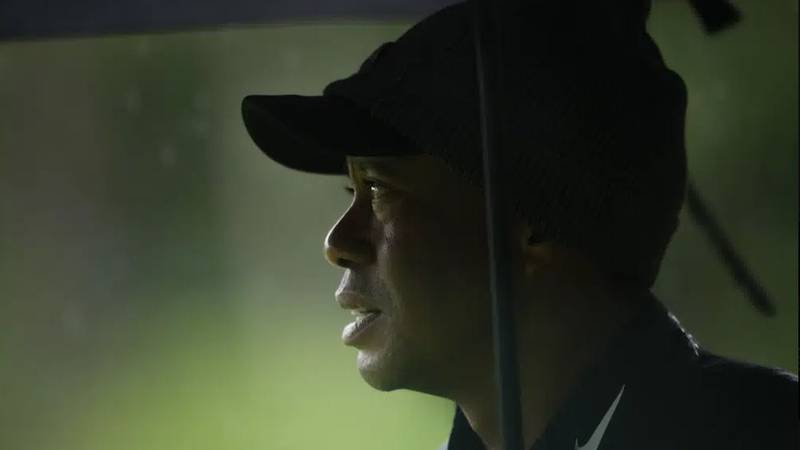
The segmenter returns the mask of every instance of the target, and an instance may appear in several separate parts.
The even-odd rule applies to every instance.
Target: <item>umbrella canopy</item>
[[[265,2],[254,0],[123,0],[112,2],[105,0],[86,0],[79,2],[36,0],[4,0],[0,5],[0,40],[53,38],[54,37],[173,31],[275,22],[343,17],[396,18],[420,18],[457,1],[453,0],[374,0],[367,2],[356,0],[278,0]],[[726,0],[689,0],[699,15],[707,31],[716,31],[739,16]]]
[[[104,0],[87,0],[79,2],[36,0],[4,0],[0,5],[0,40],[17,39],[32,39],[58,37],[183,30],[295,20],[322,19],[340,17],[394,18],[420,18],[456,1],[454,0],[374,0],[367,2],[356,0],[286,0],[274,1],[240,0],[126,0],[111,2]]]

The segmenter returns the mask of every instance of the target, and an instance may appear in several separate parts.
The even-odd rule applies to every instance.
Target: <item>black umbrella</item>
[[[3,0],[0,4],[0,40],[41,38],[71,36],[92,36],[108,34],[173,31],[299,20],[345,17],[391,18],[421,18],[457,0],[372,0],[368,2],[357,0],[271,0],[267,1],[249,0],[122,0],[111,2],[107,0],[83,0],[78,2],[39,0]]]
[[[100,0],[58,3],[45,0],[4,0],[0,5],[0,40],[40,39],[56,37],[185,30],[303,19],[322,19],[341,16],[381,18],[393,17],[418,18],[455,2],[451,0],[374,0],[368,3],[357,0],[288,0],[264,2],[253,0],[176,0],[169,2],[154,0],[121,0],[112,3]],[[475,44],[477,55],[477,75],[480,92],[481,122],[490,263],[490,274],[496,361],[503,438],[505,450],[519,450],[523,448],[515,338],[510,303],[512,297],[507,236],[499,231],[506,228],[504,210],[504,185],[498,177],[502,156],[502,138],[496,125],[503,114],[503,105],[498,102],[503,66],[498,50],[502,42],[498,37],[503,25],[502,12],[512,0],[474,0]],[[747,292],[754,305],[766,315],[774,315],[774,306],[738,256],[690,182],[687,201],[689,211],[705,231],[736,280]],[[725,0],[690,0],[709,34],[720,30],[739,19],[738,12]]]
[[[85,0],[78,2],[39,0],[4,0],[0,5],[0,40],[21,39],[33,39],[53,37],[170,31],[287,21],[301,19],[321,19],[338,17],[405,18],[420,18],[458,0],[372,0],[368,2],[357,0],[271,0],[266,2],[254,0],[121,0],[113,2],[106,0]],[[708,31],[717,31],[738,18],[738,13],[724,0],[688,0],[695,8]]]

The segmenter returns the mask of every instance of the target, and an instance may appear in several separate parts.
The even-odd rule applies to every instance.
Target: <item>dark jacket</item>
[[[672,450],[799,449],[800,445],[798,414],[798,377],[784,371],[738,362],[711,354],[701,349],[660,302],[650,295],[647,308],[611,343],[609,352],[587,372],[531,450]],[[449,439],[439,450],[463,450],[486,449],[458,407]]]

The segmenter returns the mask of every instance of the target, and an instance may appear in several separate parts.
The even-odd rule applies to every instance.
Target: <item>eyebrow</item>
[[[390,160],[384,158],[371,160],[357,161],[353,161],[353,167],[357,170],[363,172],[368,172],[372,171],[388,177],[396,177],[403,176],[406,172],[401,163],[402,159],[397,157]],[[348,171],[348,178],[350,175]]]

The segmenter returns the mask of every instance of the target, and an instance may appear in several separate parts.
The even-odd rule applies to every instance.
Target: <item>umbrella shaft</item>
[[[484,190],[485,194],[490,264],[490,285],[492,301],[493,327],[497,387],[499,396],[499,414],[504,450],[523,450],[520,404],[520,392],[512,302],[513,298],[511,272],[510,244],[507,233],[509,229],[504,180],[501,175],[502,169],[502,134],[500,129],[503,97],[497,93],[501,86],[502,68],[500,53],[501,45],[498,7],[502,9],[504,1],[473,0],[477,79],[479,89],[483,160]]]

